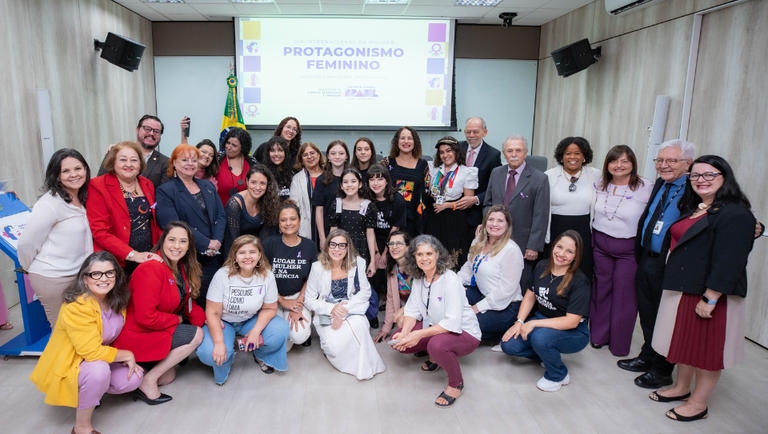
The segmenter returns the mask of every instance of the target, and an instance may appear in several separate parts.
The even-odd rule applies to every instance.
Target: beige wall
[[[589,139],[595,151],[595,167],[601,167],[606,151],[616,144],[627,144],[634,149],[643,172],[648,136],[646,129],[652,122],[656,95],[670,95],[670,104],[664,136],[665,140],[677,138],[679,133],[690,42],[695,13],[729,2],[725,0],[671,0],[619,17],[612,16],[605,11],[604,0],[598,0],[542,26],[539,71],[532,152],[549,158],[549,167],[554,167],[553,154],[558,141],[566,136],[581,135]],[[761,168],[765,152],[760,146],[768,133],[768,81],[764,78],[768,66],[768,1],[754,0],[704,15],[688,138],[698,146],[697,154],[713,153],[723,156],[734,166],[759,218],[764,222],[768,221],[768,201],[762,188],[768,181],[768,175]],[[761,263],[768,250],[768,241],[763,238],[756,242],[749,268],[750,292],[747,337],[768,346],[768,295],[761,289],[768,284],[768,273]],[[602,45],[602,56],[597,64],[568,78],[559,77],[549,53],[553,50],[587,37],[594,46]]]
[[[0,0],[0,58],[3,64],[0,72],[0,179],[13,179],[12,187],[27,205],[35,204],[44,176],[35,90],[41,87],[50,91],[55,148],[72,147],[82,152],[95,173],[107,144],[134,138],[136,121],[145,113],[155,113],[155,98],[151,22],[109,0]],[[139,70],[130,73],[101,59],[93,47],[93,38],[103,40],[110,31],[147,45]],[[3,255],[0,261],[0,276],[8,305],[19,302],[12,262]]]

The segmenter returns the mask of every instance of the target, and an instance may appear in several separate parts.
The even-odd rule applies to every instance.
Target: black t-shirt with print
[[[567,313],[579,315],[585,318],[589,316],[591,288],[589,281],[581,271],[577,271],[571,280],[564,296],[557,296],[557,288],[562,280],[562,276],[554,277],[550,274],[540,277],[547,268],[549,260],[545,260],[538,263],[530,279],[528,290],[533,292],[538,302],[538,312],[548,318],[564,317]]]
[[[318,251],[314,242],[302,236],[300,244],[294,247],[287,246],[282,239],[282,235],[275,235],[266,239],[263,243],[265,254],[271,265],[276,281],[278,292],[281,296],[289,296],[300,292],[303,285],[309,275],[312,263],[317,259]]]
[[[392,202],[386,200],[382,201],[374,200],[377,210],[376,224],[374,228],[374,232],[376,237],[377,247],[380,253],[384,250],[385,244],[393,226],[399,227],[400,229],[404,229],[406,222],[406,200],[399,194],[395,194]]]
[[[315,189],[312,198],[312,205],[324,207],[323,211],[325,235],[327,236],[331,226],[330,221],[332,212],[335,208],[335,201],[339,189],[340,181],[340,177],[334,176],[332,181],[327,186],[323,185],[325,178],[325,174],[321,174],[316,180],[315,185]]]

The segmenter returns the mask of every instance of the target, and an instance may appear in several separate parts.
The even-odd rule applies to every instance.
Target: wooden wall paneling
[[[765,78],[768,62],[768,1],[753,0],[705,15],[703,20],[688,136],[689,140],[697,144],[697,155],[714,154],[724,157],[733,168],[743,189],[750,199],[757,219],[768,223],[768,200],[764,187],[768,182],[768,174],[765,170],[765,139],[768,135],[768,82]],[[757,239],[750,258],[747,318],[747,336],[764,346],[768,346],[768,293],[764,289],[768,282],[768,267],[764,266],[768,251],[768,238]]]
[[[594,39],[593,34],[593,21],[595,14],[596,1],[584,6],[558,18],[543,25],[541,29],[539,56],[540,59],[549,57],[551,52],[557,49],[585,38]]]

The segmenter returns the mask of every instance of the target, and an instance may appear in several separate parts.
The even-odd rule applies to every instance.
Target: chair
[[[543,172],[545,172],[547,169],[548,162],[546,157],[530,155],[525,158],[526,165],[529,165],[534,168]]]

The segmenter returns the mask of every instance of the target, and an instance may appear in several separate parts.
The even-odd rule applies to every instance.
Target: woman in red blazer
[[[140,146],[133,142],[122,142],[113,147],[104,162],[104,166],[108,173],[91,180],[88,187],[88,197],[94,200],[88,201],[87,215],[94,241],[94,251],[106,250],[114,255],[130,276],[137,265],[149,260],[163,261],[160,256],[149,252],[160,237],[161,229],[156,222],[155,213],[155,191],[152,182],[140,175],[146,166]]]
[[[170,383],[175,377],[175,365],[187,358],[202,343],[203,335],[201,327],[205,321],[205,312],[191,300],[199,296],[201,269],[196,257],[193,234],[189,226],[182,221],[172,221],[165,227],[158,244],[151,250],[162,257],[162,261],[147,261],[137,267],[130,281],[131,298],[127,309],[126,322],[122,332],[112,345],[117,348],[133,351],[137,362],[146,370],[140,387],[134,392],[134,400],[141,399],[152,406],[172,400],[170,396],[160,393],[158,386]]]

